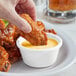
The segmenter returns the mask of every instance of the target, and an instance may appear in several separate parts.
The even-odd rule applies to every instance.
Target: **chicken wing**
[[[8,62],[10,61],[3,58],[1,59],[0,60],[0,71],[4,72],[8,72],[11,66],[10,62]]]
[[[8,58],[9,59],[10,63],[15,63],[16,61],[19,61],[21,59],[21,55],[19,49],[17,48],[17,46],[16,46],[16,41],[18,37],[20,36],[19,32],[20,30],[15,26],[11,24],[9,24],[6,29],[0,29],[0,46],[4,47],[4,48],[2,48],[0,47],[0,58],[4,57],[3,58]],[[8,55],[9,55],[9,58]],[[4,49],[4,48],[6,48]],[[5,50],[6,49],[6,51]],[[7,51],[7,53],[6,52]],[[7,54],[7,53],[9,53]],[[18,30],[19,30],[19,31]],[[3,51],[2,50],[3,50]]]
[[[15,47],[12,47],[8,49],[6,49],[9,55],[9,58],[8,58],[11,64],[15,63],[16,62],[21,60],[21,55],[19,49],[18,50],[17,46],[13,46]]]
[[[8,59],[9,57],[9,56],[6,50],[1,46],[0,47],[0,59],[5,58],[3,59]]]
[[[5,72],[9,71],[9,70],[11,66],[11,65],[8,59],[9,57],[7,51],[3,48],[5,47],[0,46],[0,71]]]
[[[25,14],[21,14],[20,16],[26,20],[31,26],[32,30],[30,33],[25,33],[21,32],[21,36],[22,36],[30,42],[31,44],[36,45],[46,45],[47,43],[47,36],[45,32],[41,30],[40,29],[37,25],[35,21],[33,21],[29,15]]]

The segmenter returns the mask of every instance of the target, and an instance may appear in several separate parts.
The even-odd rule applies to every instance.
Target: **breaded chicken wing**
[[[40,29],[37,25],[37,23],[36,22],[32,20],[30,16],[26,14],[21,14],[20,16],[24,19],[31,25],[32,31],[29,33],[25,33],[21,32],[21,36],[22,36],[30,42],[31,44],[36,45],[46,45],[47,43],[47,36],[45,32],[41,30]]]
[[[4,47],[0,46],[0,71],[4,72],[8,72],[11,66],[11,65],[8,59],[9,57],[7,52]]]
[[[10,60],[7,60],[3,58],[1,59],[0,60],[0,71],[4,72],[8,72],[11,67],[11,65],[9,61]]]

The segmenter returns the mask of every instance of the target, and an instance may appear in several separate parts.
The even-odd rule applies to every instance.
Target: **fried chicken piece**
[[[0,71],[4,72],[8,72],[11,67],[11,65],[9,61],[10,60],[7,60],[3,58],[1,59],[0,60]]]
[[[15,45],[14,40],[14,33],[15,31],[14,26],[9,25],[6,29],[2,30],[4,29],[0,29],[0,45],[3,45],[1,46],[6,45],[8,48],[8,44],[10,46],[14,46]]]
[[[46,45],[47,43],[47,36],[45,32],[41,30],[40,29],[37,25],[35,21],[33,21],[29,15],[25,14],[21,14],[20,16],[26,20],[31,26],[32,30],[30,33],[25,33],[21,32],[20,35],[22,36],[30,42],[31,44],[36,45]]]
[[[17,46],[16,46],[12,48],[6,49],[9,55],[9,58],[8,58],[11,64],[12,64],[20,60],[21,60],[21,55],[19,49],[18,50]]]
[[[16,43],[15,43],[17,38],[19,37],[19,33],[15,31],[17,31],[16,26],[15,26],[11,24],[9,24],[7,28],[3,30],[4,29],[0,29],[0,45],[6,48],[14,47]]]
[[[38,26],[40,29],[41,30],[48,33],[57,34],[54,29],[46,29],[44,24],[40,21],[38,21],[36,22]]]
[[[38,21],[36,23],[39,29],[43,31],[45,30],[45,25],[42,23],[44,22]]]
[[[0,59],[2,55],[2,57],[4,57],[8,58],[11,63],[15,63],[17,61],[21,59],[21,55],[19,50],[16,45],[16,41],[19,36],[20,36],[19,32],[20,30],[15,26],[11,24],[9,24],[6,29],[0,29],[0,45],[4,47],[4,50],[2,47],[0,50]],[[7,54],[8,52],[9,55],[9,59]],[[6,49],[7,53],[5,51],[5,50]],[[2,50],[3,50],[3,51],[2,52]],[[5,55],[4,56],[4,54],[5,54]]]
[[[8,59],[9,57],[7,51],[3,48],[5,47],[0,46],[0,71],[5,72],[9,71],[9,70],[11,66],[11,65]]]
[[[9,57],[9,56],[6,50],[1,46],[0,47],[0,59],[4,58],[5,59],[7,60]]]

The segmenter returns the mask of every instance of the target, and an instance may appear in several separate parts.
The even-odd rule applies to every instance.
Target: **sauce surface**
[[[58,43],[55,39],[49,38],[47,42],[47,45],[37,46],[32,45],[32,44],[27,41],[22,42],[22,46],[29,48],[36,49],[41,49],[50,48],[54,47],[58,45]]]

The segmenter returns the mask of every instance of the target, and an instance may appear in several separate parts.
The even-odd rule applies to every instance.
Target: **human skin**
[[[33,20],[36,20],[36,12],[35,5],[33,1],[34,0],[0,0],[0,18],[2,18],[7,20],[11,23],[14,24],[20,28],[23,32],[27,33],[31,32],[31,28],[29,23],[20,17],[19,14],[26,13],[27,13],[31,16]]]

